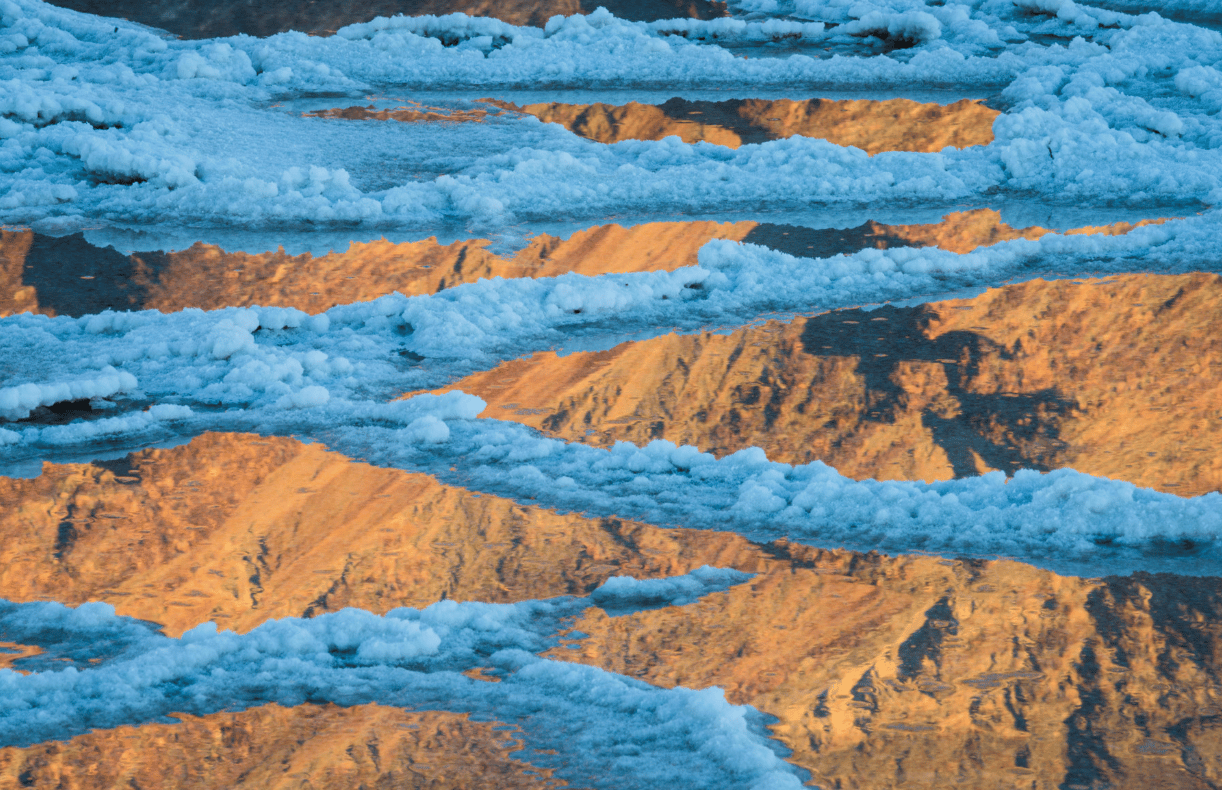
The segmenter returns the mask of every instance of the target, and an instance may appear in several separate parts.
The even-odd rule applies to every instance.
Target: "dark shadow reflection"
[[[79,234],[58,238],[35,234],[25,259],[22,276],[22,285],[35,287],[41,309],[59,315],[79,316],[108,310],[138,310],[144,306],[148,288],[137,276],[139,263],[136,258],[124,255],[111,248],[99,248],[90,244]]]
[[[445,14],[456,12],[497,18],[512,24],[542,26],[554,14],[589,13],[604,5],[619,18],[641,21],[686,17],[708,19],[726,15],[726,4],[712,0],[514,0],[369,0],[363,2],[320,0],[287,0],[275,4],[252,0],[86,0],[54,0],[54,5],[97,15],[122,18],[168,31],[182,38],[199,39],[243,34],[264,37],[291,30],[317,35],[329,35],[345,25],[366,22],[378,16]]]
[[[1011,475],[1020,468],[1033,468],[1045,471],[1055,467],[1055,457],[1065,446],[1059,437],[1059,426],[1076,405],[1053,388],[1030,393],[980,393],[970,391],[967,384],[978,375],[981,359],[1010,361],[1021,351],[1021,345],[1010,350],[973,331],[952,331],[930,338],[929,325],[939,314],[929,306],[898,308],[887,305],[869,312],[858,309],[836,311],[807,319],[801,338],[804,352],[817,356],[855,356],[858,371],[864,380],[868,409],[864,418],[874,422],[894,422],[896,414],[907,409],[907,391],[895,381],[895,375],[902,362],[939,363],[945,372],[948,394],[958,403],[958,414],[930,406],[921,411],[922,423],[932,432],[935,443],[945,451],[957,477],[978,474],[973,452],[990,467]]]
[[[765,246],[797,257],[818,258],[830,257],[840,254],[851,254],[866,249],[885,249],[896,246],[908,246],[912,244],[910,240],[890,232],[887,226],[870,222],[853,228],[813,228],[798,226],[761,223],[754,228],[743,238],[743,242]]]
[[[669,529],[617,519],[566,515],[440,484],[426,475],[374,467],[290,438],[208,433],[181,447],[136,452],[115,463],[49,464],[36,480],[0,480],[0,599],[108,600],[124,615],[158,621],[173,635],[209,617],[244,633],[270,617],[314,615],[351,606],[378,611],[448,599],[502,601],[587,593],[612,575],[664,576],[709,564],[754,573],[752,580],[693,603],[613,617],[591,608],[574,625],[577,635],[551,657],[596,665],[662,686],[721,687],[729,700],[777,716],[773,732],[823,787],[1010,787],[1213,788],[1222,760],[1219,666],[1222,661],[1222,580],[1161,573],[1091,579],[1064,576],[1017,562],[822,549],[781,541],[760,546],[732,533]],[[16,669],[45,668],[48,659],[67,658],[87,669],[80,656],[56,649],[54,635],[23,642],[0,630],[0,649]],[[41,777],[48,749],[43,745],[0,752],[0,762]],[[162,729],[148,742],[128,739],[130,766],[156,762]],[[84,747],[94,735],[56,746],[65,765],[103,759]],[[289,720],[266,723],[242,743],[267,747],[293,728]],[[238,759],[234,742],[209,741],[213,754]],[[46,647],[44,659],[15,654],[23,644]],[[227,787],[195,775],[189,787]],[[347,759],[342,748],[319,765]]]

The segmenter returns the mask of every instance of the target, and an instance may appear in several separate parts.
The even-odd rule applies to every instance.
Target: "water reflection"
[[[417,712],[371,704],[345,708],[332,705],[304,705],[292,708],[270,705],[239,712],[224,712],[203,717],[181,716],[180,723],[121,727],[33,747],[0,749],[0,785],[11,787],[53,787],[75,790],[127,787],[185,788],[190,787],[257,788],[261,790],[336,787],[406,787],[433,790],[466,790],[473,787],[522,788],[568,787],[551,776],[551,772],[510,755],[523,747],[515,729],[496,721],[474,722],[463,713]]]
[[[726,15],[726,4],[717,0],[525,0],[369,0],[319,3],[314,0],[289,0],[271,4],[247,1],[201,3],[196,0],[54,0],[53,5],[93,14],[122,18],[166,30],[182,38],[197,39],[243,34],[264,37],[291,30],[323,36],[332,34],[343,26],[367,21],[378,16],[444,14],[459,12],[474,16],[495,17],[512,24],[543,26],[552,15],[591,14],[598,6],[605,6],[621,19],[648,21],[681,17],[708,19]]]
[[[786,323],[772,322],[724,334],[668,335],[587,354],[536,354],[463,379],[453,386],[489,401],[488,415],[520,421],[560,437],[596,444],[662,438],[721,454],[759,445],[774,459],[801,464],[818,458],[854,478],[935,480],[999,470],[1073,468],[1187,496],[1222,489],[1222,461],[1214,450],[1222,430],[1216,404],[1222,400],[1222,278],[1210,273],[1175,276],[1127,275],[1101,280],[1027,282],[990,290],[977,298],[871,311],[843,310]]]
[[[825,139],[840,146],[856,146],[871,154],[887,151],[937,152],[948,146],[959,148],[974,145],[986,145],[993,140],[992,123],[999,113],[977,101],[964,99],[950,104],[920,103],[907,99],[873,100],[764,100],[691,101],[675,97],[659,105],[631,103],[625,105],[541,103],[521,106],[492,100],[488,104],[533,115],[546,122],[559,123],[580,136],[605,144],[631,139],[655,141],[674,134],[687,143],[706,142],[734,148],[798,135]]]
[[[1157,575],[1091,580],[1062,577],[1013,562],[958,562],[922,557],[893,558],[780,544],[770,547],[776,560],[751,582],[708,597],[696,605],[611,618],[592,608],[573,627],[588,636],[570,649],[553,651],[554,658],[598,664],[661,686],[722,686],[731,701],[753,704],[781,719],[772,729],[794,752],[793,761],[810,769],[821,787],[1129,787],[1174,788],[1214,786],[1222,734],[1218,686],[1220,580]]]
[[[1222,580],[1152,574],[1096,579],[1065,577],[1018,562],[882,556],[778,542],[760,546],[735,535],[659,528],[617,520],[565,516],[441,485],[426,476],[372,467],[290,439],[209,433],[180,448],[141,451],[117,462],[48,466],[35,481],[2,480],[0,598],[107,599],[123,614],[155,619],[172,635],[206,618],[243,631],[273,616],[314,614],[351,605],[377,612],[449,598],[503,601],[586,593],[611,575],[664,576],[709,564],[756,573],[750,581],[692,603],[612,617],[588,608],[552,657],[599,666],[662,686],[723,687],[732,702],[751,704],[778,719],[771,730],[823,787],[969,786],[1208,787],[1219,762]],[[456,714],[309,705],[290,709],[273,706],[83,735],[67,743],[0,750],[0,775],[87,788],[165,775],[157,786],[297,786],[304,772],[316,786],[406,782],[424,787],[507,786],[546,780],[547,773],[511,759],[531,759],[504,725],[475,724]]]
[[[394,108],[379,109],[374,105],[324,109],[304,113],[308,117],[312,117],[351,120],[393,120],[405,123],[432,123],[443,122],[458,123],[483,121],[490,113],[483,109],[460,109],[426,105],[416,102],[406,102]]]
[[[37,656],[43,651],[39,647],[11,642],[0,641],[0,669],[7,669],[24,673],[26,671],[15,666],[17,662]]]
[[[306,616],[353,606],[380,613],[401,606],[423,606],[446,599],[504,602],[588,593],[612,575],[676,576],[708,563],[750,564],[755,553],[748,542],[731,535],[694,533],[699,539],[679,540],[677,533],[626,521],[565,515],[440,484],[429,476],[373,467],[295,440],[239,434],[205,434],[177,448],[139,451],[116,461],[45,466],[41,476],[28,480],[0,478],[0,598],[13,601],[54,600],[71,605],[98,599],[113,604],[119,614],[160,623],[171,636],[209,620],[243,633],[271,617]]]
[[[586,275],[673,269],[696,264],[698,249],[711,239],[726,239],[764,245],[803,257],[823,257],[870,248],[935,245],[958,252],[1014,238],[1037,238],[1051,231],[1041,227],[1011,228],[996,211],[982,209],[948,214],[940,222],[922,225],[886,225],[871,221],[849,229],[824,229],[754,222],[656,222],[626,227],[610,224],[577,231],[565,239],[540,233],[516,254],[501,256],[488,249],[489,240],[477,239],[442,245],[436,241],[352,243],[346,251],[324,255],[227,252],[216,246],[199,243],[177,252],[137,252],[130,255],[88,243],[81,234],[57,238],[26,231],[0,231],[0,316],[24,312],[77,316],[111,310],[157,309],[169,312],[191,307],[206,309],[257,304],[291,306],[315,314],[336,305],[377,298],[395,290],[408,295],[425,294],[488,277],[542,277],[574,272]],[[1069,232],[1126,233],[1136,225],[1123,222],[1111,226],[1084,228]]]

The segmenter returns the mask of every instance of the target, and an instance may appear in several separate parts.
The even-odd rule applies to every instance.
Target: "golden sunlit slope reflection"
[[[1037,238],[1052,231],[1037,227],[1015,229],[1002,222],[999,213],[984,209],[948,214],[940,223],[920,225],[886,225],[871,221],[850,229],[820,229],[746,221],[733,223],[706,221],[649,223],[628,227],[610,224],[579,231],[564,239],[541,234],[515,255],[501,257],[488,249],[488,240],[477,239],[441,245],[434,239],[396,244],[384,240],[353,244],[345,251],[324,255],[273,253],[228,253],[213,245],[198,243],[183,251],[124,254],[89,244],[80,234],[56,239],[26,231],[0,231],[0,316],[25,312],[78,316],[107,310],[156,309],[167,312],[187,308],[216,309],[228,306],[290,306],[315,314],[336,305],[372,299],[396,291],[409,295],[425,294],[488,277],[549,277],[571,272],[588,275],[675,269],[696,264],[699,249],[712,238],[765,245],[801,257],[825,257],[872,248],[933,245],[956,252],[1017,238]],[[1082,228],[1080,232],[1124,234],[1136,225],[1119,223],[1101,228]]]
[[[742,145],[796,136],[821,138],[840,146],[854,146],[872,154],[888,151],[937,152],[948,146],[959,148],[990,143],[993,138],[992,123],[1000,113],[974,100],[961,100],[951,104],[921,103],[906,99],[876,100],[764,100],[692,101],[676,98],[659,105],[631,103],[625,105],[541,103],[521,106],[489,99],[494,106],[533,115],[546,122],[558,123],[578,135],[605,144],[631,139],[656,141],[673,134],[688,143],[705,142],[736,148]]]
[[[811,770],[817,786],[867,790],[958,787],[969,788],[1163,787],[1214,788],[1222,749],[1222,690],[1213,671],[1222,655],[1222,583],[1215,579],[1139,575],[1121,579],[1091,580],[1063,577],[1011,561],[958,562],[918,556],[891,558],[778,544],[767,547],[776,560],[754,579],[694,604],[611,618],[592,608],[572,626],[588,638],[551,652],[553,658],[594,664],[664,687],[723,687],[729,701],[752,705],[779,718],[772,732],[795,752],[790,760]]]
[[[1000,470],[1069,468],[1187,495],[1222,489],[1222,459],[1214,450],[1222,435],[1222,279],[1212,273],[1173,276],[1125,275],[1103,280],[1029,282],[993,289],[978,297],[897,309],[843,310],[785,323],[771,322],[722,334],[666,335],[597,352],[571,354],[539,353],[465,378],[452,386],[488,401],[487,416],[519,421],[566,439],[605,445],[621,439],[643,444],[657,437],[720,454],[758,445],[773,459],[797,464],[820,459],[853,478],[936,480]]]
[[[749,566],[756,554],[747,541],[729,534],[696,533],[680,542],[673,532],[626,521],[565,515],[440,484],[430,476],[374,467],[296,440],[237,434],[206,434],[179,448],[139,451],[116,463],[46,465],[41,476],[27,480],[0,479],[0,598],[16,601],[53,600],[71,605],[99,599],[113,604],[119,614],[157,622],[172,636],[210,619],[222,627],[244,632],[273,617],[306,616],[353,606],[380,613],[401,606],[421,607],[443,599],[507,602],[589,592],[611,575],[669,576],[718,562]]]
[[[467,790],[476,786],[512,789],[568,787],[550,777],[550,772],[508,756],[523,743],[497,722],[473,722],[463,714],[411,711],[374,705],[341,708],[333,705],[304,705],[288,709],[274,704],[235,713],[225,712],[202,717],[181,716],[181,723],[121,727],[25,748],[0,748],[0,788],[53,787],[62,790],[101,790],[105,788],[249,788],[253,790],[299,790],[303,788],[410,788],[414,790]]]
[[[1099,775],[1147,786],[1152,777],[1172,778],[1176,787],[1205,787],[1222,751],[1219,687],[1211,672],[1222,652],[1222,589],[1218,580],[1146,575],[1100,580],[1069,578],[1013,561],[955,561],[925,556],[889,557],[779,543],[757,546],[734,534],[659,528],[617,520],[566,516],[438,484],[426,476],[372,467],[294,440],[209,433],[180,448],[141,451],[116,462],[48,466],[37,480],[1,482],[8,509],[0,519],[0,598],[110,601],[121,614],[162,622],[172,635],[207,618],[242,631],[275,616],[315,614],[351,605],[377,612],[449,598],[503,601],[586,593],[612,575],[667,576],[708,564],[756,573],[751,580],[691,604],[610,618],[600,609],[587,609],[552,657],[596,665],[663,686],[723,687],[732,702],[750,704],[779,719],[772,729],[824,786],[870,788],[928,786],[996,787],[999,775],[1042,789],[1074,785],[1077,777]],[[419,740],[392,747],[383,731],[405,722],[458,734],[435,749],[446,767],[454,750],[467,754],[473,770],[514,772],[480,728],[445,716],[431,725],[408,714],[366,706],[347,714],[331,708],[270,708],[83,736],[71,742],[0,751],[0,774],[93,782],[80,768],[100,752],[124,755],[108,763],[104,777],[140,777],[143,763],[185,765],[189,754],[227,755],[268,785],[308,769],[346,782],[422,763]],[[211,764],[169,778],[166,787],[229,786],[229,769]],[[391,759],[372,762],[370,744]]]

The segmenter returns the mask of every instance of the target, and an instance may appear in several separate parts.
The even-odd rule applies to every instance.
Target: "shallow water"
[[[242,633],[273,617],[317,615],[351,606],[378,612],[442,600],[507,602],[588,593],[613,575],[667,576],[710,564],[755,573],[751,581],[693,603],[611,618],[595,607],[570,624],[574,634],[549,656],[599,666],[661,686],[723,687],[729,700],[777,717],[769,729],[824,786],[891,787],[914,781],[992,786],[999,778],[1051,786],[1077,775],[1149,782],[1156,787],[1196,786],[1217,742],[1218,580],[1154,574],[1088,579],[1062,576],[1015,561],[970,561],[814,549],[783,541],[759,545],[735,536],[560,514],[437,483],[425,475],[375,468],[291,439],[210,433],[176,449],[142,451],[113,462],[47,466],[35,481],[4,481],[2,584],[10,600],[107,601],[122,615],[160,623],[172,637],[206,619]],[[183,782],[222,786],[227,775],[199,758],[218,753],[274,783],[282,780],[274,763],[305,761],[347,783],[356,777],[394,777],[428,768],[434,782],[494,781],[531,757],[461,716],[368,707],[306,706],[187,717],[188,726],[152,724],[79,736],[64,745],[0,751],[0,763],[10,777],[29,770],[41,782],[97,764],[94,782],[173,770]],[[59,660],[53,644],[13,650],[49,652],[6,660],[17,670],[48,671]],[[442,728],[426,743],[396,742],[424,727]],[[97,643],[73,653],[83,665],[107,652]],[[125,744],[121,762],[102,756],[116,738]],[[354,745],[365,757],[346,763]]]
[[[1216,546],[1222,487],[1222,282],[1208,191],[1132,189],[1092,200],[1026,188],[1016,169],[987,190],[859,198],[851,172],[840,198],[792,193],[707,211],[644,180],[622,215],[568,202],[490,220],[457,211],[382,223],[208,219],[186,224],[165,213],[141,224],[104,204],[80,217],[32,213],[0,236],[0,787],[732,788],[1210,788],[1222,783],[1222,573]],[[826,89],[818,84],[529,86],[463,85],[412,91],[355,79],[340,90],[268,93],[248,107],[217,87],[218,124],[194,142],[262,174],[291,163],[342,168],[362,194],[492,172],[483,185],[549,166],[536,152],[592,157],[674,137],[676,155],[789,167],[784,146],[815,138],[896,169],[971,150],[999,151],[994,132],[1033,108],[991,77]],[[461,12],[541,27],[553,14],[593,13],[586,1],[227,4],[188,0],[119,5],[65,0],[57,5],[123,17],[185,39],[298,30],[319,37],[378,15]],[[1109,74],[1095,94],[1072,82],[1061,96],[1160,96],[1148,106],[1117,104],[1101,122],[1207,170],[1218,139],[1207,92],[1174,94],[1161,70],[1147,81]],[[928,62],[908,19],[855,38],[722,42],[737,59]],[[1060,64],[1123,25],[1074,20],[1038,7],[1017,21],[1006,56],[1056,44]],[[138,370],[140,382],[14,403],[36,364],[70,371]],[[624,0],[607,7],[623,20],[769,18],[758,5]],[[810,292],[701,309],[784,265]],[[322,382],[323,398],[266,405],[256,387],[275,365],[279,383]],[[418,346],[434,304],[452,305],[453,346]],[[693,271],[703,276],[619,310],[618,291]],[[774,4],[778,19],[846,23],[839,6]],[[210,322],[252,320],[246,350],[217,350]],[[1063,130],[1047,138],[1047,169],[1082,140]],[[842,501],[866,502],[839,523],[812,529],[820,513]],[[928,283],[905,264],[918,249],[937,257]],[[1020,142],[978,166],[999,169],[1030,153]],[[616,173],[647,169],[663,149],[645,147]],[[190,336],[160,354],[146,336],[161,330]],[[1216,15],[1169,10],[1165,16],[1211,28]],[[989,501],[981,478],[1027,493]],[[1148,108],[1186,112],[1176,133]],[[556,312],[562,318],[516,336],[517,327]],[[167,406],[177,417],[124,427]],[[570,304],[565,290],[610,282]],[[971,35],[946,22],[943,43]],[[975,53],[1004,63],[999,43]],[[850,160],[826,158],[819,179]],[[990,543],[979,525],[1004,525]],[[271,125],[246,124],[251,107]]]

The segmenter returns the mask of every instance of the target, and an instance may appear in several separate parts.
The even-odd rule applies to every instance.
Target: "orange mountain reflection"
[[[313,614],[351,605],[376,611],[450,598],[501,601],[585,593],[612,575],[665,576],[709,564],[757,574],[749,581],[691,604],[614,617],[589,608],[553,658],[589,663],[664,686],[723,687],[732,702],[750,704],[779,719],[771,729],[822,787],[997,786],[1000,777],[1025,787],[1058,788],[1101,778],[1117,786],[1208,787],[1222,751],[1220,691],[1212,672],[1222,650],[1222,581],[1162,575],[1099,579],[1067,578],[1014,561],[957,561],[917,555],[890,557],[776,542],[761,547],[733,534],[664,529],[625,521],[567,516],[441,485],[421,475],[376,468],[294,440],[211,433],[179,448],[141,451],[117,462],[47,466],[38,480],[3,482],[0,598],[110,601],[120,613],[163,622],[172,635],[207,618],[244,631],[270,617]],[[163,787],[228,786],[280,786],[306,772],[348,785],[422,775],[408,786],[452,787],[478,774],[515,788],[528,780],[486,726],[449,714],[409,713],[375,706],[268,708],[95,733],[68,742],[0,750],[0,775],[87,788],[163,775]]]
[[[699,540],[677,541],[672,532],[626,521],[566,515],[440,484],[430,476],[374,467],[296,440],[239,434],[206,434],[181,447],[137,452],[118,462],[46,465],[41,476],[27,480],[0,478],[0,598],[16,601],[54,600],[69,604],[105,599],[119,614],[157,622],[175,636],[205,620],[243,633],[271,617],[306,616],[353,606],[380,613],[399,606],[424,606],[443,599],[508,602],[570,594],[583,595],[616,574],[659,576],[682,574],[750,546],[732,535],[695,533]]]
[[[332,0],[324,4],[310,0],[281,0],[275,3],[197,3],[183,0],[55,0],[52,4],[88,13],[125,18],[143,24],[164,29],[180,37],[194,39],[246,35],[264,37],[287,31],[296,31],[318,36],[331,35],[344,26],[368,21],[377,16],[447,14],[456,13],[497,18],[512,24],[542,26],[554,15],[589,14],[604,5],[621,19],[648,21],[681,17],[707,19],[726,15],[726,4],[717,0],[541,0],[352,0]]]
[[[658,105],[631,102],[625,105],[542,103],[521,106],[502,101],[486,100],[491,106],[532,115],[546,122],[560,124],[574,133],[600,143],[613,143],[630,139],[655,141],[674,134],[687,143],[705,142],[736,148],[742,145],[798,136],[820,138],[841,146],[855,146],[871,154],[887,151],[935,152],[949,146],[959,148],[990,143],[993,138],[992,123],[1000,113],[975,100],[961,100],[951,104],[921,103],[906,99],[876,100],[763,100],[693,101],[675,98]]]
[[[409,295],[426,294],[491,277],[549,277],[571,272],[588,275],[674,269],[696,264],[698,249],[711,239],[726,239],[764,245],[803,257],[824,257],[871,248],[934,245],[957,252],[1016,238],[1037,238],[1052,231],[1037,227],[1015,229],[1002,222],[999,213],[984,209],[948,214],[941,222],[924,225],[886,225],[870,221],[851,229],[821,229],[753,222],[724,223],[708,221],[650,223],[628,227],[611,224],[578,231],[564,240],[541,233],[516,255],[500,256],[487,249],[489,241],[480,239],[441,245],[435,239],[396,244],[384,240],[352,244],[347,251],[324,255],[273,253],[229,253],[213,245],[199,243],[179,252],[121,254],[113,249],[93,247],[79,235],[55,239],[28,231],[0,231],[0,316],[26,312],[78,316],[110,309],[175,311],[190,307],[217,309],[228,306],[279,305],[317,313],[336,305],[371,299],[396,291]],[[1083,228],[1073,232],[1123,234],[1136,225],[1119,223],[1110,226]]]
[[[549,352],[507,362],[454,383],[453,388],[481,396],[490,404],[486,415],[522,422],[562,438],[607,446],[620,439],[642,444],[659,437],[723,455],[750,446],[764,447],[770,458],[797,464],[819,459],[855,478],[938,480],[999,470],[1073,468],[1187,496],[1222,489],[1222,460],[1213,449],[1222,436],[1222,278],[1210,273],[1174,276],[1126,275],[1103,280],[1033,281],[990,290],[978,297],[896,309],[842,310],[785,323],[771,322],[722,334],[666,335],[601,351],[562,356]]]
[[[274,704],[235,713],[225,712],[202,717],[180,715],[181,723],[123,727],[31,747],[0,749],[0,787],[53,787],[65,790],[88,790],[121,787],[146,788],[250,788],[254,790],[299,790],[303,788],[419,788],[423,790],[465,790],[478,786],[514,789],[569,787],[551,776],[551,771],[508,756],[523,746],[520,739],[498,722],[473,722],[465,715],[442,712],[415,712],[375,705],[342,708],[332,705],[304,705],[288,709]]]

